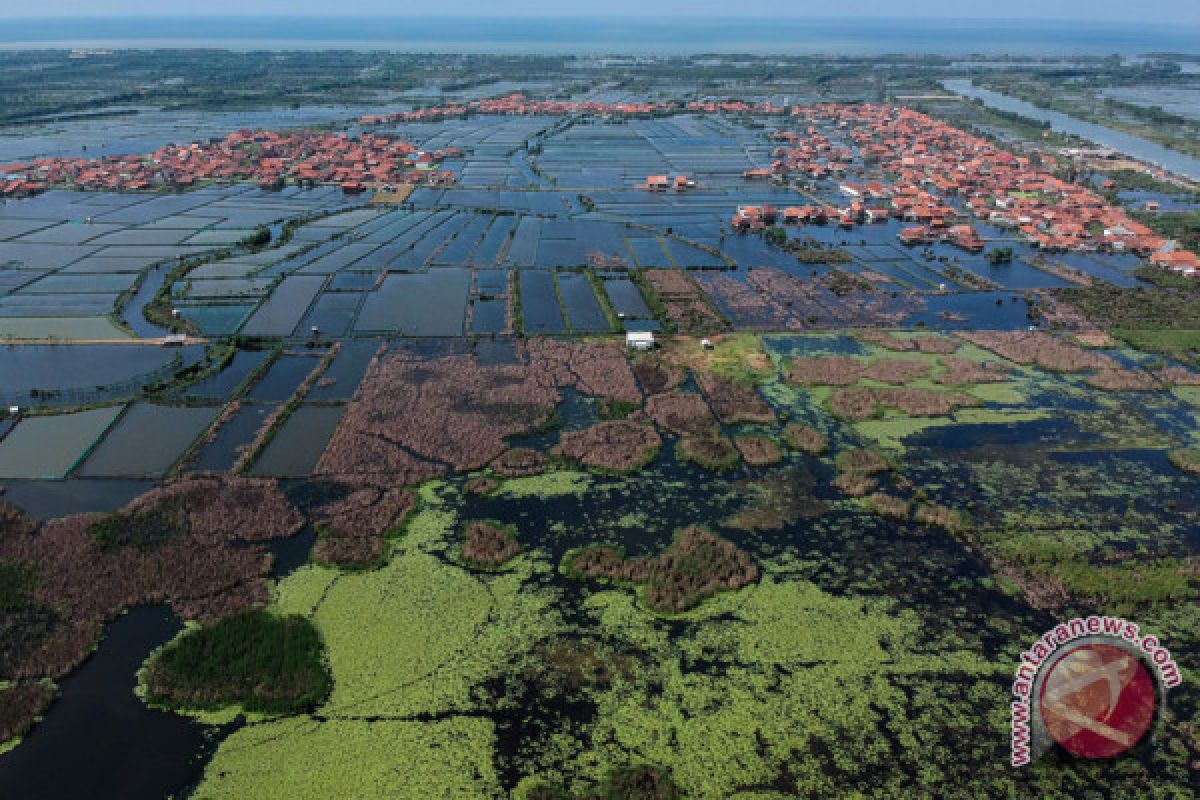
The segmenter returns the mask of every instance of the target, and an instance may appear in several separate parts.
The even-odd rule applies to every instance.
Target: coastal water
[[[1194,25],[1164,26],[1017,20],[962,20],[830,18],[594,18],[283,17],[195,18],[26,19],[9,21],[0,35],[0,49],[106,47],[110,48],[211,47],[234,49],[340,49],[433,52],[593,54],[702,53],[800,54],[1079,55],[1136,54],[1150,52],[1196,53],[1200,32]]]
[[[1053,130],[1079,136],[1095,143],[1159,166],[1171,172],[1200,181],[1200,160],[1167,148],[1145,139],[1118,131],[1104,126],[1084,121],[1060,112],[1045,109],[998,92],[975,86],[970,80],[943,80],[943,86],[949,90],[967,97],[980,99],[986,106],[1050,123]]]

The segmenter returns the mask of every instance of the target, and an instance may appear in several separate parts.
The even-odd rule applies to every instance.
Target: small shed
[[[647,351],[653,349],[655,345],[655,340],[653,332],[647,331],[630,331],[626,333],[626,344],[628,349],[642,351]]]

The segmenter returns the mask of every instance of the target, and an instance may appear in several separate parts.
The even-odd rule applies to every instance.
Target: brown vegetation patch
[[[846,420],[859,420],[871,418],[886,408],[894,408],[910,416],[927,417],[945,416],[960,408],[982,405],[976,397],[960,392],[943,392],[917,388],[898,387],[894,388],[848,388],[836,390],[830,399],[829,410],[835,415]]]
[[[1166,385],[1177,386],[1200,386],[1200,373],[1192,371],[1184,367],[1175,366],[1158,369],[1153,372],[1154,376],[1161,382]]]
[[[734,438],[734,444],[746,464],[753,467],[760,467],[773,465],[779,463],[782,459],[782,454],[776,442],[767,437],[757,436],[739,436]]]
[[[36,721],[48,708],[54,696],[54,690],[48,685],[37,682],[23,682],[4,688],[0,688],[0,743],[25,735]]]
[[[495,568],[501,566],[520,552],[520,546],[513,531],[508,527],[495,523],[483,521],[475,521],[468,524],[465,530],[462,554],[465,562],[474,567],[481,568]]]
[[[0,540],[10,536],[28,535],[36,529],[36,524],[24,514],[21,510],[4,499],[4,489],[0,486]]]
[[[485,496],[493,492],[499,487],[499,483],[494,479],[486,477],[477,477],[469,481],[465,484],[464,489],[467,493],[477,496]]]
[[[621,348],[615,346],[534,339],[523,345],[528,363],[482,365],[474,355],[455,355],[428,360],[403,352],[379,357],[372,365],[318,464],[317,473],[350,482],[383,486],[412,485],[450,471],[465,472],[480,469],[507,450],[506,438],[532,430],[547,419],[561,398],[560,391],[571,387],[586,395],[628,403],[640,403],[641,394]]]
[[[739,451],[727,436],[683,436],[678,443],[678,455],[681,460],[694,463],[703,468],[715,471],[723,471],[736,467],[740,457]]]
[[[320,508],[315,513],[314,523],[320,535],[313,551],[313,558],[324,563],[346,566],[366,565],[377,561],[383,555],[383,534],[401,525],[415,506],[415,497],[411,492],[398,488],[383,490],[372,488],[362,488]]]
[[[735,590],[758,580],[759,571],[747,554],[731,543],[700,527],[690,527],[677,534],[670,547],[657,557],[626,558],[617,548],[603,546],[586,548],[568,556],[566,563],[568,571],[578,576],[641,585],[645,586],[645,601],[652,609],[669,612],[680,612],[721,591]]]
[[[508,478],[527,477],[541,474],[547,469],[548,461],[543,453],[529,448],[510,448],[499,455],[491,462],[490,467],[497,473]]]
[[[998,571],[1016,583],[1026,601],[1034,608],[1040,610],[1058,611],[1067,607],[1072,601],[1072,596],[1060,579],[1050,574],[1035,574],[1012,564],[1001,564]]]
[[[892,384],[903,384],[929,376],[931,367],[928,363],[907,359],[880,359],[868,364],[846,356],[829,356],[825,357],[801,357],[793,359],[786,376],[789,381],[803,385],[849,386],[863,379]]]
[[[753,388],[739,384],[721,375],[713,373],[699,373],[696,377],[697,385],[723,424],[734,424],[743,422],[754,423],[771,424],[776,421],[775,414],[767,403]]]
[[[1035,365],[1042,369],[1063,372],[1076,372],[1095,369],[1121,369],[1120,364],[1110,356],[1085,349],[1063,337],[1040,331],[972,331],[958,333],[960,337],[1011,361],[1025,365]]]
[[[719,426],[704,398],[697,394],[673,391],[648,397],[645,407],[647,414],[662,428],[679,435],[704,436],[715,436]]]
[[[562,638],[542,645],[535,652],[539,661],[538,665],[529,667],[526,672],[526,677],[548,687],[571,691],[609,687],[618,677],[628,684],[635,679],[635,670],[638,662],[636,658],[626,653],[613,652],[592,641],[569,638]]]
[[[641,404],[642,395],[628,361],[625,350],[615,344],[595,343],[581,343],[549,338],[536,338],[525,341],[524,348],[528,361],[528,369],[535,381],[559,389],[573,388],[587,396],[624,402]]]
[[[952,354],[959,348],[959,343],[953,339],[942,335],[928,335],[905,337],[897,337],[885,331],[867,329],[857,332],[858,337],[862,340],[896,352],[919,352],[933,354]]]
[[[783,435],[792,447],[806,453],[813,455],[819,455],[827,450],[828,444],[824,435],[815,429],[799,423],[790,423],[783,429]]]
[[[1086,383],[1092,387],[1107,390],[1144,391],[1152,391],[1162,388],[1161,384],[1150,374],[1141,370],[1119,368],[1121,369],[1101,369],[1086,378]]]
[[[879,359],[862,371],[862,377],[879,382],[893,384],[903,384],[928,376],[931,366],[926,363],[912,360],[896,359]]]
[[[24,564],[38,575],[21,610],[28,615],[47,608],[53,615],[42,615],[2,679],[60,678],[81,662],[98,637],[104,621],[132,606],[166,601],[185,619],[212,620],[266,601],[271,556],[258,544],[273,538],[290,536],[300,530],[304,521],[271,480],[193,478],[155,489],[131,502],[119,515],[127,518],[149,513],[173,515],[183,532],[151,547],[102,544],[91,531],[100,516],[87,514],[51,520],[36,531],[12,532],[0,539],[0,562]]]
[[[908,500],[882,492],[876,492],[866,497],[869,507],[876,513],[886,517],[898,519],[907,519],[912,503]]]
[[[923,298],[913,292],[884,291],[870,282],[841,271],[835,271],[822,278],[800,279],[773,268],[753,268],[745,277],[716,273],[705,274],[699,279],[707,292],[715,298],[728,313],[738,329],[785,330],[898,324],[927,306]]]
[[[934,379],[939,383],[949,385],[974,385],[1007,381],[1010,376],[1011,370],[1005,365],[998,362],[987,362],[981,363],[957,356],[944,355],[939,360],[945,370]]]
[[[687,372],[658,355],[640,357],[633,365],[633,372],[646,394],[651,395],[668,391],[677,388],[686,380]]]
[[[954,509],[933,502],[921,502],[917,507],[914,513],[914,519],[921,525],[932,527],[939,527],[951,532],[959,531],[964,527],[965,521],[962,513]]]
[[[664,269],[646,269],[642,274],[656,293],[669,320],[680,333],[714,333],[726,328],[724,320],[717,314],[703,294],[690,277],[680,270]]]
[[[661,446],[661,437],[651,426],[628,420],[619,420],[600,423],[585,430],[567,432],[562,435],[554,453],[562,457],[579,463],[591,468],[615,472],[627,472],[639,469],[652,461]]]
[[[874,491],[878,486],[878,481],[874,476],[891,470],[891,465],[880,454],[867,450],[851,450],[840,453],[837,458],[838,475],[834,482],[835,487],[844,494],[851,497],[864,497]]]
[[[858,361],[846,356],[830,356],[828,357],[796,357],[790,362],[786,377],[791,382],[802,385],[849,386],[859,381],[864,366]]]

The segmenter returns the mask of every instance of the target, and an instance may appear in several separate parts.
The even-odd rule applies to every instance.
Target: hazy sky
[[[1118,21],[1147,24],[1200,24],[1200,0],[863,0],[832,4],[824,0],[791,0],[787,2],[730,4],[727,0],[606,0],[602,4],[567,0],[458,0],[454,3],[401,0],[166,0],[38,0],[32,4],[7,1],[0,3],[0,18],[55,16],[293,14],[336,16],[361,15],[461,15],[630,16],[639,15],[742,16],[839,16],[1075,19],[1093,21]]]

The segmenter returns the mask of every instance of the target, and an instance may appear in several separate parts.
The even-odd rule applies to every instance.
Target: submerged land
[[[298,126],[172,120],[159,113],[207,113],[234,103],[191,55],[134,52],[0,55],[0,84],[31,68],[79,82],[47,80],[4,112],[24,119],[0,145],[0,790],[17,796],[547,798],[1009,797],[1191,797],[1200,765],[1197,534],[1200,532],[1200,187],[1189,177],[1046,130],[1037,121],[962,100],[939,81],[971,74],[987,85],[1049,99],[1055,70],[1083,72],[1091,83],[1188,80],[1173,56],[1126,64],[1096,58],[1051,64],[868,59],[613,59],[220,54],[215,71],[247,110],[274,108],[283,86],[328,117]],[[1184,677],[1150,743],[1115,761],[1083,761],[1058,750],[1023,771],[1009,767],[1008,701],[1019,652],[1064,617],[1106,612],[1134,619],[1168,643]],[[144,84],[123,124],[135,132],[100,153],[76,146],[94,114],[115,114],[126,75]],[[1190,121],[1163,128],[1163,146],[1188,135]],[[653,333],[655,346],[628,347],[630,333]]]

